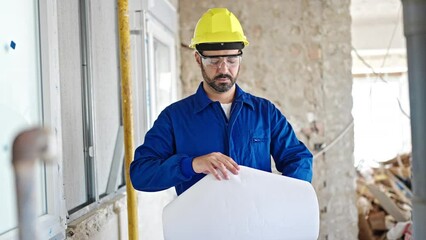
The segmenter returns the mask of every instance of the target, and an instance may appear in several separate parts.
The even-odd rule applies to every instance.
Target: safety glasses
[[[238,54],[230,55],[221,55],[207,56],[197,51],[202,60],[203,65],[207,67],[214,68],[218,69],[221,68],[223,62],[228,68],[238,67],[241,62],[243,52],[240,50]]]

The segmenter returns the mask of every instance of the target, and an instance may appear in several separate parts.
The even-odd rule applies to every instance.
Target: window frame
[[[155,66],[155,62],[154,41],[156,40],[160,42],[168,47],[170,51],[170,69],[172,78],[171,81],[171,93],[172,95],[171,100],[171,104],[177,100],[177,83],[178,79],[177,74],[176,42],[174,34],[170,30],[165,27],[163,23],[158,22],[151,14],[147,15],[146,31],[148,43],[147,45],[148,65],[148,75],[149,77],[147,81],[148,87],[148,106],[147,113],[149,117],[148,120],[148,126],[150,127],[157,118],[160,113],[163,109],[157,109],[157,88],[156,86],[158,82],[155,75],[156,71]]]
[[[40,227],[39,228],[40,239],[44,239],[56,237],[65,237],[66,222],[65,221],[65,200],[62,196],[63,189],[62,178],[63,180],[62,167],[62,156],[61,113],[59,79],[60,77],[58,59],[58,52],[57,13],[56,2],[53,0],[39,0],[39,20],[41,67],[42,91],[43,121],[44,126],[49,128],[51,133],[54,137],[57,151],[56,162],[49,164],[45,164],[46,196],[47,214],[39,218]]]
[[[66,226],[65,219],[65,202],[62,194],[62,167],[61,146],[62,142],[61,131],[60,99],[59,82],[58,48],[57,33],[57,13],[56,2],[53,0],[38,0],[37,8],[38,28],[39,35],[38,37],[41,85],[41,113],[43,127],[48,128],[53,137],[56,150],[56,156],[53,163],[47,163],[43,164],[45,177],[45,192],[46,212],[47,213],[37,218],[37,234],[40,239],[64,239]],[[15,228],[1,235],[0,239],[19,239],[19,229]]]
[[[95,211],[108,202],[120,195],[124,196],[126,190],[125,183],[117,182],[124,177],[117,177],[116,189],[100,194],[97,173],[97,165],[100,162],[95,153],[95,149],[97,144],[96,139],[96,108],[94,92],[93,88],[94,84],[93,72],[93,60],[92,35],[91,6],[92,2],[88,0],[79,0],[80,23],[79,28],[80,38],[81,62],[84,66],[82,69],[83,90],[81,94],[83,106],[81,114],[83,125],[82,132],[83,130],[85,175],[87,201],[71,209],[65,209],[66,213],[67,223],[71,223],[87,214]],[[124,157],[116,157],[120,155],[113,152],[113,161],[120,161],[119,163],[115,162],[111,165],[120,166],[124,165]],[[120,129],[122,129],[122,123],[120,123],[117,136],[120,140]],[[122,111],[121,101],[119,101],[119,113]],[[110,171],[107,187],[111,176]],[[119,174],[125,174],[121,170]],[[116,16],[117,19],[117,12],[115,12]],[[118,35],[118,31],[115,33]]]

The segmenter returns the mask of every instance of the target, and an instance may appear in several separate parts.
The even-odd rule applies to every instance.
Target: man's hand
[[[218,152],[214,152],[209,154],[197,157],[193,159],[192,166],[196,173],[204,173],[206,174],[211,173],[219,180],[221,180],[221,176],[218,171],[220,171],[225,179],[230,179],[229,175],[227,170],[231,171],[233,174],[237,175],[240,168],[236,162],[231,158],[223,154]]]

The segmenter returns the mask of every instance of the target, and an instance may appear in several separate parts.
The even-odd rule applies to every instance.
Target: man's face
[[[216,92],[221,93],[229,91],[236,83],[240,68],[241,56],[236,56],[241,52],[238,50],[219,50],[215,51],[203,51],[202,54],[206,57],[203,57],[196,53],[196,60],[200,65],[204,81]],[[208,58],[212,56],[222,56],[220,57]]]

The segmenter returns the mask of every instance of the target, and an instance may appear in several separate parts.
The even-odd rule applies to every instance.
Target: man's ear
[[[201,58],[197,52],[194,52],[194,56],[196,61],[199,66],[201,66]]]

